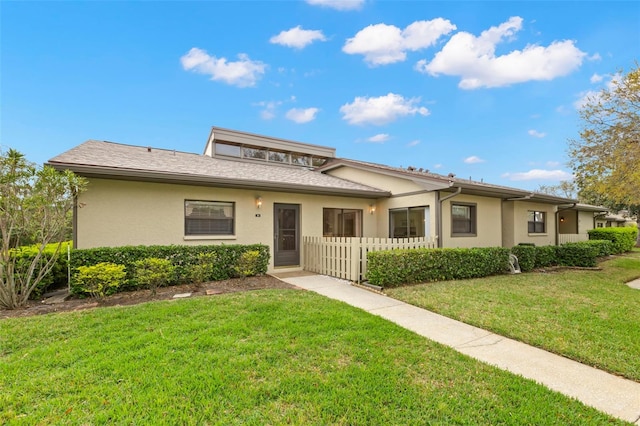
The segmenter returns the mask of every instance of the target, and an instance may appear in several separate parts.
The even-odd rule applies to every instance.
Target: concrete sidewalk
[[[586,404],[618,418],[640,425],[640,383],[618,377],[602,371],[522,343],[492,333],[353,285],[346,281],[325,276],[302,273],[303,277],[292,274],[275,274],[274,276],[288,283],[346,303],[393,322],[422,336],[451,347],[456,350],[479,360],[541,383],[551,389],[577,399]]]

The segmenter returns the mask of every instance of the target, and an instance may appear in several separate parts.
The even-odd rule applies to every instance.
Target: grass
[[[269,290],[217,296],[13,319],[0,320],[0,423],[9,425],[88,424],[256,424],[365,424],[369,425],[408,424],[574,424],[579,425],[624,424],[604,414],[538,384],[474,360],[370,314],[309,292],[290,290]]]
[[[497,276],[479,279],[424,284],[387,290],[390,296],[444,315],[544,349],[636,381],[640,381],[640,296],[640,290],[630,288],[624,283],[640,276],[640,250],[630,254],[603,262],[601,271],[577,270],[566,270],[558,272]]]

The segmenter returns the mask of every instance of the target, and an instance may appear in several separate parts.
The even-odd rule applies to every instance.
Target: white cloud
[[[257,61],[253,61],[245,54],[239,54],[237,62],[231,62],[224,58],[218,58],[214,56],[210,56],[206,51],[194,47],[186,54],[180,58],[180,60],[184,70],[209,75],[213,81],[220,81],[240,87],[246,87],[255,86],[256,82],[265,72],[266,66],[263,62]]]
[[[262,101],[252,104],[255,106],[259,106],[264,108],[260,112],[261,118],[265,120],[270,120],[276,117],[276,108],[283,103],[280,101]]]
[[[527,132],[530,136],[538,138],[543,138],[547,135],[545,134],[547,133],[539,132],[536,130],[532,129]]]
[[[414,140],[410,142],[406,145],[409,147],[418,146],[416,145],[420,144],[420,140]]]
[[[282,31],[278,35],[271,37],[270,42],[274,44],[278,44],[297,49],[301,49],[315,41],[326,41],[326,38],[321,30],[305,30],[300,27],[302,26],[297,26],[286,31]]]
[[[562,170],[557,169],[553,170],[533,169],[527,172],[505,173],[500,177],[507,178],[512,181],[539,180],[568,180],[573,178],[572,174]]]
[[[441,18],[437,18],[429,21],[416,21],[409,25],[403,30],[395,26],[383,24],[370,25],[360,31],[352,38],[347,39],[342,50],[348,54],[363,54],[366,62],[372,66],[388,64],[406,60],[406,51],[416,51],[434,45],[441,36],[447,34],[457,28],[449,21]]]
[[[590,81],[592,83],[598,83],[602,81],[604,77],[603,76],[596,73],[591,76]]]
[[[464,159],[464,163],[469,164],[473,164],[482,163],[486,161],[476,156],[471,156]]]
[[[578,94],[578,99],[574,102],[573,106],[577,109],[581,109],[588,103],[597,103],[601,96],[601,91],[587,90],[589,91],[584,91]],[[610,91],[615,89],[621,77],[620,73],[617,74],[606,76],[610,80],[605,83],[605,89]],[[604,80],[605,76],[601,76],[601,80]],[[591,80],[592,84],[594,82],[592,76]]]
[[[432,61],[421,60],[416,65],[416,70],[435,76],[442,74],[462,77],[458,87],[465,89],[475,89],[483,87],[500,87],[535,80],[549,80],[569,74],[580,66],[586,54],[578,49],[571,40],[555,41],[548,46],[528,45],[522,50],[514,50],[504,55],[496,56],[495,52],[497,43],[514,38],[515,34],[522,29],[522,17],[511,17],[508,21],[484,31],[477,37],[467,32],[459,32],[451,37],[441,51],[437,53]]]
[[[587,58],[588,60],[593,61],[600,61],[602,58],[600,54],[599,53],[595,53]]]
[[[316,114],[319,112],[319,108],[308,108],[304,109],[298,108],[293,108],[288,110],[285,117],[290,120],[300,124],[305,123],[312,121],[316,118]]]
[[[560,164],[560,162],[556,161],[547,161],[546,164],[549,167],[558,167]]]
[[[401,117],[411,115],[419,114],[425,116],[430,114],[429,110],[425,107],[416,106],[421,98],[416,98],[406,99],[400,95],[390,93],[386,95],[378,97],[356,97],[352,103],[341,106],[340,111],[343,115],[343,119],[352,124],[366,124],[383,125],[394,121]]]
[[[389,134],[383,133],[379,133],[381,134],[377,134],[367,139],[367,141],[377,143],[383,143],[388,140],[389,140]]]
[[[442,164],[438,163],[439,164],[435,164],[434,167],[436,169],[440,169],[444,166]]]
[[[360,9],[365,2],[365,0],[306,0],[307,4],[332,8],[338,10],[344,11],[345,10],[356,10]]]

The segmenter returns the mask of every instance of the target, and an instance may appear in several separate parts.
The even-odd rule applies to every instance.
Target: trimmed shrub
[[[590,241],[591,240],[608,240],[612,242],[613,246],[613,250],[612,254],[619,254],[625,252],[631,251],[635,245],[638,235],[638,229],[635,227],[617,227],[615,228],[597,228],[588,231]]]
[[[135,262],[148,258],[167,259],[175,268],[175,275],[166,285],[194,282],[194,275],[210,281],[229,279],[237,275],[236,267],[241,259],[243,253],[257,250],[258,254],[254,271],[256,275],[266,273],[269,260],[269,247],[261,244],[251,245],[200,245],[194,246],[180,245],[158,246],[134,246],[112,247],[73,250],[71,258],[71,267],[73,272],[80,266],[89,266],[104,262],[109,262],[124,265],[127,273],[125,281],[119,290],[133,290],[138,286],[134,276]],[[200,268],[204,271],[194,272],[194,268]]]
[[[534,268],[541,268],[553,266],[558,265],[558,247],[554,245],[550,245],[548,246],[540,246],[536,247]]]
[[[576,242],[574,243],[568,243],[564,244],[558,248],[558,252],[559,264],[566,266],[589,267],[595,267],[600,249],[599,245],[594,245],[587,242]]]
[[[535,266],[536,256],[536,247],[527,245],[519,245],[511,248],[511,253],[517,257],[520,268],[522,272],[527,272],[533,270]]]
[[[215,265],[217,261],[216,254],[214,253],[201,253],[197,255],[197,262],[189,267],[187,274],[193,283],[198,283],[213,281],[215,276]]]
[[[107,262],[103,262],[90,266],[79,266],[74,276],[73,283],[71,290],[72,294],[88,294],[95,298],[102,298],[106,295],[115,293],[126,277],[125,266]]]
[[[509,249],[500,247],[491,247],[489,248],[453,248],[396,250],[372,252],[368,252],[368,269],[367,276],[370,283],[376,285],[390,287],[411,283],[473,278],[481,277],[503,273],[509,269]]]
[[[134,262],[134,279],[139,286],[151,289],[154,296],[158,287],[165,285],[174,280],[175,268],[168,259],[147,258]]]
[[[592,240],[584,241],[584,243],[589,244],[597,248],[598,252],[597,256],[600,257],[608,256],[614,253],[614,249],[612,241],[607,240],[602,240],[596,239],[598,240]]]
[[[250,276],[258,275],[260,255],[260,252],[256,250],[250,250],[252,251],[247,251],[241,254],[234,268],[237,277],[241,277],[244,278]]]

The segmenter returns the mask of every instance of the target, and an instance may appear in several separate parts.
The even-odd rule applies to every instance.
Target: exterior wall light
[[[560,222],[564,222],[565,220],[564,216],[561,216],[560,218]]]
[[[369,212],[372,216],[374,214],[376,210],[376,206],[374,204],[370,204],[372,205],[369,205]]]
[[[259,195],[255,200],[257,209],[260,209],[262,206],[262,202],[263,202],[261,197]]]

